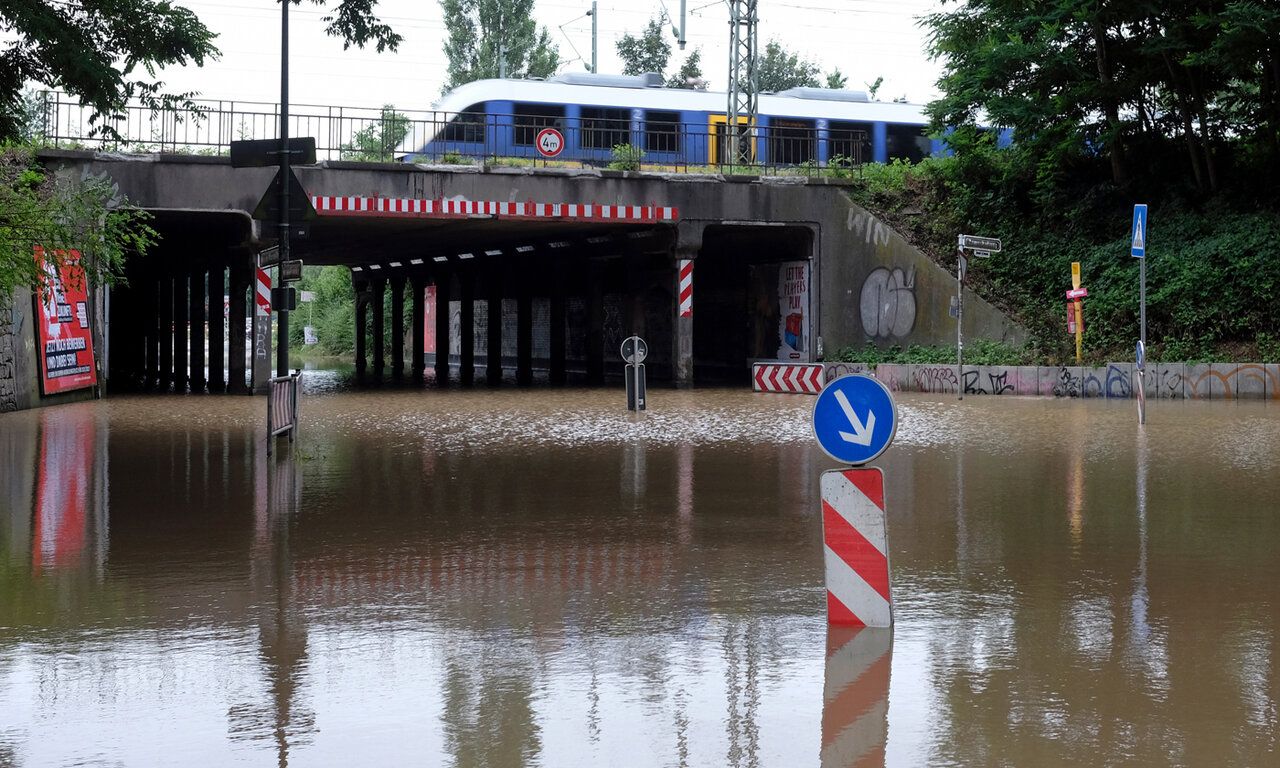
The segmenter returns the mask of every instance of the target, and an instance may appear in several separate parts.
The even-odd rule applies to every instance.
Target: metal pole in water
[[[957,380],[959,400],[963,400],[964,391],[963,374],[963,282],[965,267],[965,258],[963,244],[963,235],[958,239],[957,290]]]
[[[290,3],[286,0],[281,5],[282,11],[280,137],[279,177],[281,182],[279,225],[279,251],[280,263],[290,260],[289,217],[289,191],[290,167],[288,122],[289,112],[289,41],[288,10]],[[289,371],[288,326],[288,307],[286,303],[278,309],[277,376],[287,376]],[[282,278],[281,287],[285,284]]]

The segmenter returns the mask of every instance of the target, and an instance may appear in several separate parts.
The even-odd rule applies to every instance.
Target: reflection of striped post
[[[693,260],[679,260],[678,264],[679,274],[679,316],[687,318],[692,317],[692,301],[693,289],[692,284]]]
[[[256,270],[257,276],[255,294],[255,299],[256,315],[261,316],[269,316],[271,312],[271,278],[265,270],[259,268]]]
[[[824,557],[828,595],[828,620],[830,624],[878,627],[889,627],[892,622],[892,615],[883,483],[881,469],[872,467],[829,471],[822,474],[820,480],[823,516]]]
[[[822,724],[821,768],[848,768],[852,766],[884,766],[891,659],[891,629],[830,627],[828,631]]]

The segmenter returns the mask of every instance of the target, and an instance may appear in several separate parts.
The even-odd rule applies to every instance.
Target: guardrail
[[[267,456],[271,455],[275,438],[287,432],[290,443],[295,442],[298,426],[299,401],[301,369],[291,374],[269,378],[267,425]]]
[[[551,167],[592,167],[638,170],[844,177],[859,175],[870,154],[866,132],[851,130],[821,130],[804,123],[778,121],[739,132],[736,143],[723,123],[704,126],[676,122],[676,113],[650,113],[646,121],[593,116],[585,107],[577,117],[565,117],[560,107],[542,107],[543,114],[493,114],[357,108],[299,104],[290,106],[290,136],[314,136],[317,144],[317,159],[380,162],[407,161],[451,165],[505,165]],[[93,109],[64,93],[49,91],[41,93],[39,132],[45,146],[118,152],[226,155],[233,140],[276,138],[279,125],[279,105],[261,102],[195,101],[190,108],[156,108],[138,104],[127,106],[116,115],[92,121]],[[612,113],[630,110],[595,110]]]

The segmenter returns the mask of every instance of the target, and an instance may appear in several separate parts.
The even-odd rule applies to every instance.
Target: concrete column
[[[694,259],[696,252],[688,250],[677,250],[672,270],[674,283],[673,298],[672,378],[674,386],[681,388],[692,386],[693,382],[693,316],[683,317],[680,306],[681,287],[680,266],[682,261]],[[692,277],[696,286],[696,268]]]
[[[227,391],[233,394],[248,394],[246,355],[249,335],[250,305],[247,299],[249,290],[253,277],[251,258],[247,252],[238,251],[233,254],[230,270],[230,294],[228,324],[229,337],[228,342],[228,382]]]
[[[190,276],[189,311],[190,337],[190,373],[189,377],[191,392],[204,392],[205,376],[205,318],[206,274],[204,266],[193,267]]]
[[[517,292],[517,360],[516,377],[518,386],[531,386],[533,379],[532,353],[533,349],[532,306],[532,275],[526,265],[517,269],[520,277]]]
[[[421,275],[415,275],[410,282],[413,295],[412,314],[412,377],[414,382],[420,385],[424,382],[425,362],[425,332],[426,328],[425,313],[425,305],[426,279]]]
[[[502,381],[502,304],[503,284],[502,272],[496,265],[490,264],[485,276],[487,299],[487,364],[486,378],[488,386],[499,386]]]
[[[139,280],[142,292],[144,332],[144,356],[143,387],[147,390],[155,390],[157,383],[159,366],[158,353],[159,315],[158,311],[159,281],[150,265],[147,265],[144,276]]]
[[[475,273],[473,268],[469,267],[460,271],[460,351],[460,380],[463,385],[470,386],[474,383],[475,371],[474,353],[475,349],[475,321],[474,316],[475,294]]]
[[[404,296],[405,279],[402,275],[390,278],[392,303],[391,310],[391,321],[392,327],[391,338],[392,378],[397,382],[402,381],[404,369]]]
[[[567,322],[565,284],[567,269],[563,259],[558,259],[553,263],[549,315],[549,352],[550,384],[555,385],[564,385],[567,380],[566,366],[567,346],[566,342]]]
[[[586,370],[588,383],[592,385],[600,385],[604,383],[604,361],[603,338],[604,306],[604,287],[603,264],[593,261],[588,264],[587,294],[586,299],[588,311],[586,334]]]
[[[367,375],[366,344],[367,324],[367,316],[369,305],[369,288],[367,283],[357,282],[353,278],[353,288],[355,295],[355,348],[354,353],[357,382],[364,383]]]
[[[384,299],[386,284],[385,279],[378,278],[371,281],[371,297],[370,306],[373,314],[372,321],[372,339],[373,349],[372,374],[374,383],[378,385],[382,384],[385,376],[385,332]]]
[[[442,267],[435,272],[436,300],[435,313],[435,338],[436,354],[435,371],[437,387],[448,384],[450,369],[449,363],[450,351],[450,308],[449,310],[451,273]]]
[[[210,392],[222,392],[226,389],[225,378],[224,289],[225,281],[225,263],[220,259],[215,259],[210,266],[208,281],[208,310],[207,314],[208,330],[208,388]]]
[[[173,282],[174,288],[172,302],[174,333],[173,356],[173,379],[175,392],[186,392],[188,377],[188,346],[189,340],[188,303],[190,279],[189,273],[174,274]]]
[[[158,371],[157,388],[162,391],[168,391],[173,383],[173,353],[174,345],[173,302],[174,282],[171,275],[161,274],[158,280],[157,310],[159,326],[158,331]]]

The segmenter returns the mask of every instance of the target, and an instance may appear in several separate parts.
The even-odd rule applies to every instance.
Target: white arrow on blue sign
[[[889,390],[882,382],[862,374],[850,374],[830,381],[820,393],[812,413],[812,427],[815,437],[823,451],[834,460],[851,465],[861,465],[876,459],[892,442],[897,426],[896,406]]]
[[[1131,230],[1131,256],[1138,258],[1145,258],[1147,235],[1147,204],[1134,204],[1133,219]]]

